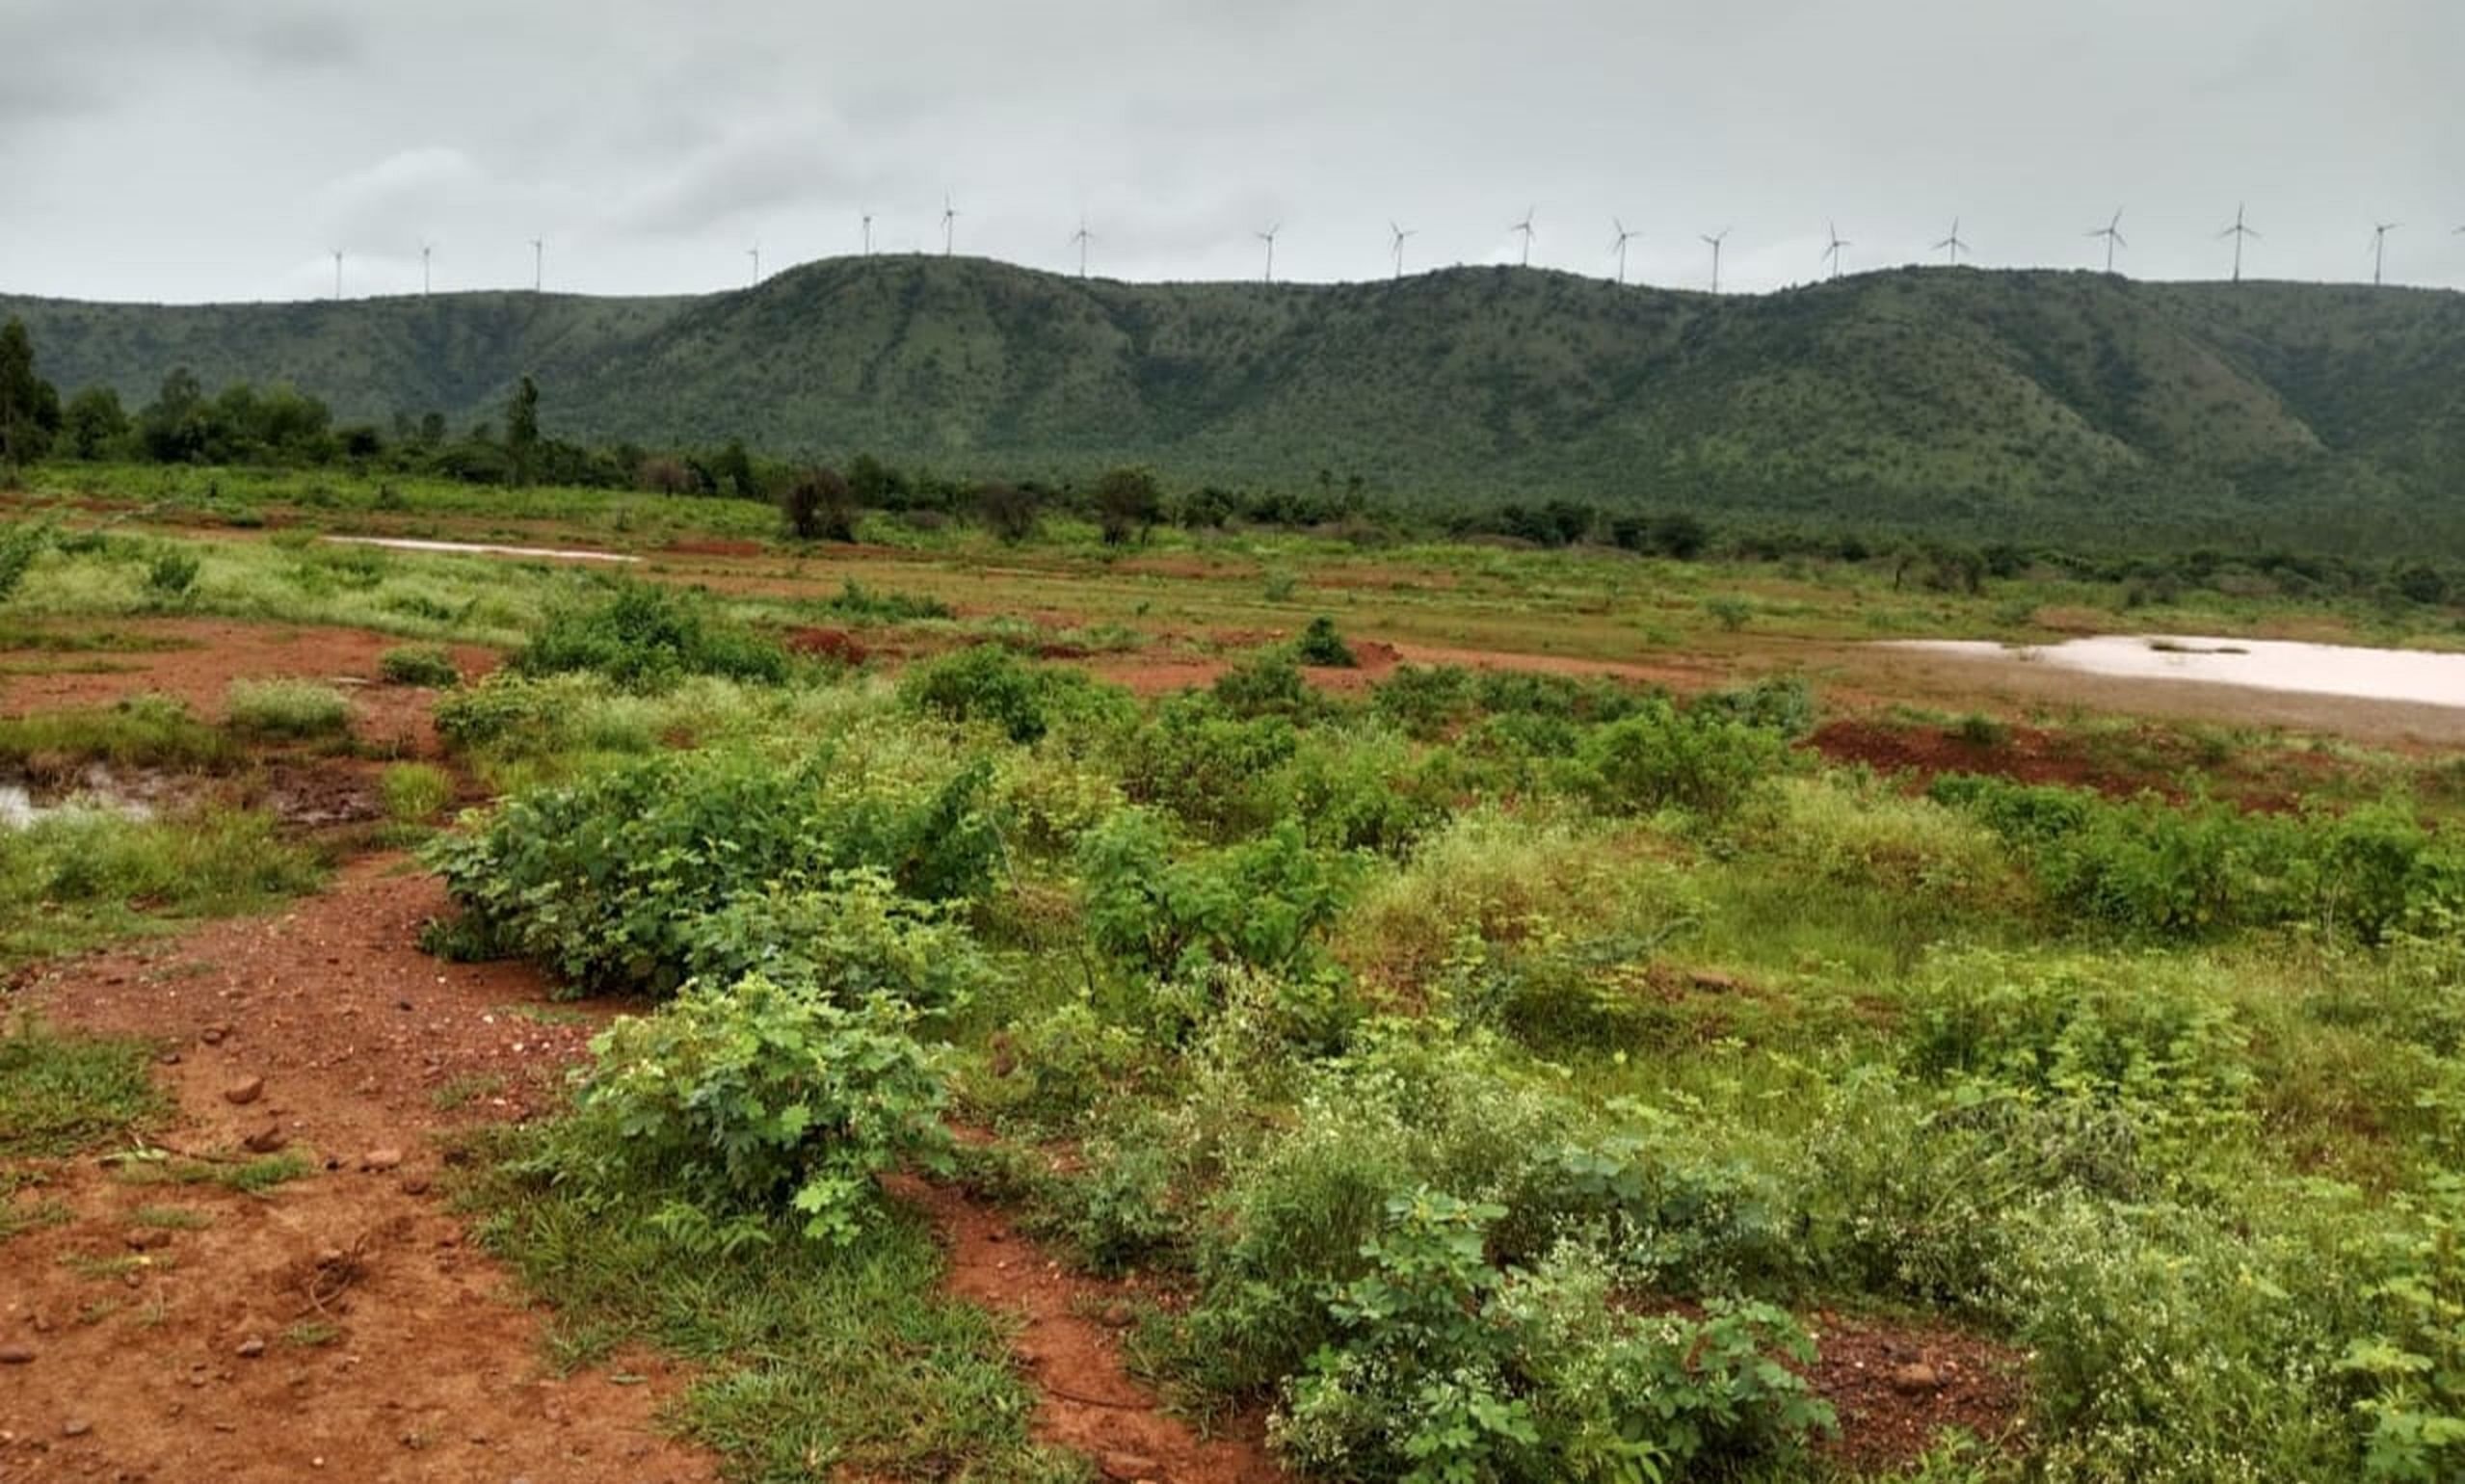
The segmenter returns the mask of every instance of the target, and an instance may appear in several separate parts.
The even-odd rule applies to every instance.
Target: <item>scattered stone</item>
[[[0,1365],[30,1365],[38,1356],[34,1347],[20,1343],[0,1344]]]
[[[230,1035],[230,1027],[224,1023],[215,1023],[204,1026],[199,1038],[207,1046],[219,1046]]]
[[[252,1075],[225,1087],[222,1096],[228,1101],[234,1104],[244,1105],[255,1101],[264,1092],[264,1078],[260,1075]]]
[[[174,1050],[165,1050],[157,1055],[156,1059],[157,1065],[172,1066],[178,1065],[182,1059],[180,1053]]]
[[[429,1179],[423,1176],[411,1175],[404,1177],[400,1182],[400,1189],[407,1195],[415,1197],[425,1195],[431,1187]]]
[[[1117,1330],[1128,1328],[1135,1320],[1135,1312],[1127,1303],[1116,1301],[1105,1306],[1100,1315],[1100,1321],[1106,1327]]]
[[[1904,1395],[1920,1395],[1939,1391],[1943,1385],[1942,1375],[1934,1366],[1922,1363],[1915,1363],[1895,1367],[1890,1380],[1895,1390]]]
[[[1160,1478],[1160,1467],[1153,1459],[1128,1452],[1106,1452],[1100,1459],[1100,1469],[1104,1478],[1126,1484]]]
[[[131,1228],[125,1234],[125,1243],[132,1250],[142,1252],[159,1249],[171,1244],[172,1233],[169,1229],[154,1227]]]
[[[278,1125],[270,1124],[245,1136],[242,1142],[244,1149],[250,1153],[262,1154],[275,1153],[283,1149],[288,1141]]]
[[[265,1339],[255,1337],[249,1337],[236,1347],[235,1354],[245,1359],[255,1359],[261,1357],[267,1348]]]
[[[64,1437],[73,1438],[85,1436],[93,1431],[93,1425],[90,1420],[80,1418],[73,1418],[63,1423],[62,1432]]]
[[[397,1149],[386,1147],[369,1151],[363,1155],[360,1163],[363,1171],[383,1173],[396,1169],[403,1163],[403,1153]]]

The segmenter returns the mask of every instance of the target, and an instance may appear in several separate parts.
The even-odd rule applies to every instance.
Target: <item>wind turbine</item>
[[[945,208],[941,218],[944,230],[944,257],[951,256],[954,236],[954,225],[958,215],[948,194],[945,192]]]
[[[1391,219],[1392,246],[1394,278],[1400,279],[1403,262],[1403,247],[1407,238],[1418,233],[1418,229],[1404,229]]]
[[[1959,235],[1959,219],[1955,217],[1949,233],[1947,237],[1933,245],[1936,249],[1948,251],[1949,265],[1957,267],[1960,252],[1974,251]]]
[[[2119,206],[2106,227],[2089,231],[2083,235],[2092,238],[2104,238],[2106,242],[2106,272],[2110,276],[2113,272],[2114,254],[2117,247],[2128,248],[2128,242],[2119,231],[2119,221],[2124,209]]]
[[[2384,265],[2384,246],[2386,234],[2399,227],[2401,223],[2375,224],[2372,250],[2374,258],[2373,286],[2380,286],[2382,282],[2382,272]]]
[[[1087,254],[1092,236],[1087,227],[1082,214],[1077,230],[1070,240],[1077,246],[1079,260],[1079,276],[1083,281],[1088,276]]]
[[[2258,238],[2261,234],[2244,224],[2244,204],[2239,202],[2237,216],[2232,225],[2221,230],[2217,236],[2234,238],[2233,281],[2239,283],[2240,279],[2243,244],[2244,238]]]
[[[337,303],[342,299],[343,267],[344,252],[338,248],[331,250],[334,265],[334,298]]]
[[[867,209],[861,213],[861,255],[870,256],[872,252],[872,237],[873,214]]]
[[[530,240],[535,252],[535,274],[534,290],[535,294],[541,292],[543,284],[543,238],[535,238]]]
[[[1826,222],[1830,239],[1823,257],[1829,264],[1830,278],[1838,278],[1842,250],[1853,244],[1838,235],[1836,222]]]
[[[1613,217],[1614,239],[1610,246],[1617,257],[1616,282],[1623,286],[1627,258],[1627,246],[1630,240],[1639,234],[1624,227],[1621,220]]]
[[[424,298],[431,292],[431,258],[433,251],[433,244],[423,243],[420,249],[422,267],[422,292]]]
[[[1281,228],[1280,221],[1263,231],[1253,234],[1265,244],[1265,263],[1264,281],[1272,282],[1273,258],[1275,240]]]
[[[1699,234],[1700,239],[1710,247],[1712,259],[1711,281],[1711,293],[1719,294],[1721,253],[1723,243],[1734,227],[1725,227],[1717,234]]]
[[[752,262],[752,284],[757,286],[762,280],[760,262],[760,250],[757,240],[746,252]]]
[[[1536,208],[1528,207],[1524,218],[1510,226],[1510,230],[1520,232],[1523,238],[1521,265],[1528,268],[1530,248],[1534,233],[1532,221]]]

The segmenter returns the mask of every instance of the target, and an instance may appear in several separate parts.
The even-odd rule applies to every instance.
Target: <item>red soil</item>
[[[948,1287],[961,1297],[1016,1316],[1020,1324],[1013,1344],[1040,1393],[1034,1430],[1041,1440],[1089,1454],[1105,1479],[1169,1481],[1173,1484],[1270,1484],[1286,1476],[1267,1454],[1255,1418],[1233,1434],[1204,1439],[1186,1424],[1156,1410],[1155,1396],[1126,1375],[1118,1334],[1103,1318],[1125,1316],[1129,1287],[1074,1274],[1016,1234],[1002,1215],[950,1187],[910,1179],[898,1181],[899,1192],[932,1213],[950,1247]]]
[[[178,1116],[156,1143],[222,1160],[251,1136],[309,1154],[321,1172],[252,1197],[203,1185],[130,1184],[98,1159],[66,1165],[29,1198],[64,1201],[73,1219],[10,1241],[0,1341],[33,1349],[0,1386],[0,1476],[275,1479],[703,1480],[715,1475],[710,1459],[661,1435],[653,1413],[678,1380],[658,1359],[627,1357],[622,1373],[543,1374],[538,1324],[505,1272],[469,1244],[432,1188],[439,1161],[431,1137],[457,1121],[517,1117],[540,1106],[591,1030],[580,1018],[546,1009],[541,976],[520,965],[446,965],[415,949],[419,923],[444,907],[438,884],[380,857],[348,866],[332,889],[277,917],[210,924],[180,940],[103,953],[48,967],[14,995],[60,1026],[148,1036],[168,1047],[156,1076],[177,1098]],[[140,1208],[169,1206],[205,1220],[195,1231],[136,1225]],[[94,1276],[92,1261],[134,1258],[131,1272]],[[262,1093],[235,1104],[230,1090],[262,1077]],[[539,1023],[515,1007],[535,1007],[560,1023]],[[131,1238],[165,1242],[132,1255]]]
[[[1842,1432],[1823,1451],[1858,1472],[1880,1472],[1906,1466],[1922,1454],[1943,1429],[1956,1427],[1990,1445],[2004,1445],[2017,1439],[2026,1418],[2025,1356],[1978,1338],[1948,1330],[1891,1326],[1869,1321],[1822,1318],[1816,1323],[1819,1359],[1807,1376],[1816,1391],[1834,1406]]]

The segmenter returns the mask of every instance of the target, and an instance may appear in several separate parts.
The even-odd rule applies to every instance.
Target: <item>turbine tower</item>
[[[757,240],[746,251],[752,265],[752,284],[757,286],[762,280],[760,262],[760,250]]]
[[[2083,235],[2092,238],[2104,238],[2106,242],[2106,272],[2110,276],[2113,272],[2114,254],[2117,247],[2128,248],[2128,242],[2119,231],[2119,221],[2124,209],[2119,206],[2106,227],[2092,230]]]
[[[1721,254],[1723,242],[1734,228],[1726,226],[1715,234],[1699,234],[1701,240],[1710,247],[1711,252],[1711,293],[1719,294]]]
[[[338,248],[331,250],[334,265],[334,298],[337,303],[342,299],[344,251]]]
[[[869,256],[872,252],[872,236],[873,215],[868,209],[861,213],[861,255]]]
[[[1528,207],[1524,218],[1510,226],[1510,230],[1521,233],[1523,237],[1521,266],[1528,267],[1530,248],[1534,234],[1532,221],[1536,208]]]
[[[2239,283],[2241,277],[2243,243],[2245,238],[2258,238],[2261,234],[2245,225],[2244,217],[2245,209],[2243,203],[2238,203],[2238,213],[2233,225],[2221,230],[2217,236],[2234,238],[2234,254],[2232,281]]]
[[[1836,279],[1839,276],[1842,251],[1853,244],[1838,234],[1836,222],[1827,222],[1829,240],[1823,258],[1829,264],[1829,276]]]
[[[1610,248],[1616,255],[1617,265],[1615,282],[1623,287],[1627,263],[1627,246],[1629,241],[1639,234],[1624,227],[1621,220],[1613,216],[1614,238]]]
[[[958,215],[949,196],[945,192],[945,208],[941,218],[944,233],[944,257],[951,256],[954,238],[954,225]]]
[[[1405,229],[1391,219],[1392,250],[1394,279],[1399,280],[1402,273],[1404,242],[1411,236],[1417,234],[1418,229]]]
[[[2385,236],[2391,231],[2400,227],[2400,223],[2375,224],[2372,250],[2374,264],[2372,282],[2374,286],[2381,286],[2383,279]]]
[[[1281,228],[1280,221],[1265,230],[1254,234],[1265,244],[1265,265],[1263,281],[1272,282],[1274,248],[1276,238]]]
[[[1093,238],[1087,227],[1082,214],[1077,230],[1070,240],[1078,248],[1078,275],[1084,281],[1088,276],[1088,246]]]
[[[543,285],[543,238],[535,238],[530,240],[535,255],[535,270],[534,294],[540,293]]]
[[[1934,249],[1948,251],[1949,266],[1957,267],[1961,252],[1974,251],[1959,235],[1959,219],[1955,216],[1949,234],[1944,239],[1934,244]]]

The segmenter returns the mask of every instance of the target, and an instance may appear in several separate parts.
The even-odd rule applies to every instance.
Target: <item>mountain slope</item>
[[[536,374],[553,432],[652,443],[737,438],[777,453],[841,457],[860,449],[957,473],[1073,474],[1121,459],[1153,462],[1179,480],[1295,487],[1357,474],[1386,499],[1424,505],[1574,497],[1632,509],[1669,505],[1979,533],[2127,536],[2400,548],[2465,537],[2465,295],[2284,283],[2156,284],[2087,274],[1906,268],[1753,298],[1630,288],[1542,271],[1467,268],[1364,285],[1136,284],[1060,278],[976,259],[886,256],[813,263],[741,292],[691,299],[599,300],[495,294],[322,305],[144,307],[0,300],[33,331],[46,373],[66,386],[107,380],[140,401],[167,369],[185,362],[206,381],[288,379],[358,420],[439,410],[459,421],[491,415],[515,375]]]

